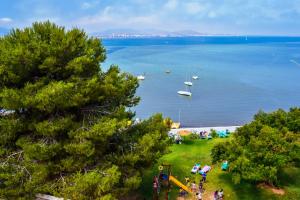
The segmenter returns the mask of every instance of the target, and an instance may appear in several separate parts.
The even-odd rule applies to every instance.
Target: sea
[[[202,37],[175,37],[103,39],[102,42],[107,52],[107,60],[100,66],[106,71],[112,63],[118,65],[122,71],[131,73],[136,76],[145,74],[145,80],[141,81],[136,95],[142,97],[139,105],[130,109],[136,112],[136,118],[145,119],[156,113],[162,113],[164,117],[169,117],[175,121],[179,121],[183,127],[229,126],[246,124],[252,120],[254,114],[260,110],[270,112],[280,108],[287,110],[291,107],[300,106],[300,37],[237,36],[204,36]],[[192,91],[192,97],[185,97],[177,94],[179,90]],[[189,87],[185,86],[184,81],[193,81],[193,86]],[[191,79],[194,75],[199,77],[198,81]],[[170,69],[170,73],[165,72]]]

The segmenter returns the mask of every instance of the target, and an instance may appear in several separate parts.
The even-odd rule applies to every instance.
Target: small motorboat
[[[192,79],[196,80],[200,77],[197,76],[192,76]]]
[[[166,70],[166,71],[164,72],[168,74],[172,72],[170,70]]]
[[[192,93],[187,91],[179,91],[177,92],[179,95],[188,96],[192,96]]]
[[[189,81],[185,81],[184,84],[188,86],[192,86],[193,84],[193,83]]]
[[[146,76],[141,75],[137,76],[137,79],[140,80],[144,80],[146,78],[144,77]]]

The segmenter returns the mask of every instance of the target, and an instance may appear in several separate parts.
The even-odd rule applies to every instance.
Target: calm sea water
[[[108,39],[102,40],[108,53],[106,62],[101,66],[105,68],[112,64],[118,64],[121,69],[136,75],[146,73],[146,79],[140,83],[137,93],[142,99],[140,103],[135,109],[138,118],[146,118],[157,112],[170,117],[175,121],[179,120],[185,126],[207,126],[240,125],[249,122],[258,110],[271,111],[280,108],[287,109],[293,106],[300,106],[300,38],[294,37],[188,37],[184,38],[156,38],[134,39]],[[191,79],[192,74],[199,76],[199,80],[193,80],[193,86],[191,87],[192,97],[184,97],[177,95],[177,91],[186,89],[183,82]],[[166,74],[165,70],[171,70],[171,74]]]

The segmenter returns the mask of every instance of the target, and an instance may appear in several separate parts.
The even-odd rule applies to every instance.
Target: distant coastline
[[[238,37],[242,38],[261,37],[273,37],[284,38],[282,37],[289,38],[300,38],[300,35],[286,35],[288,36],[282,35],[241,35],[221,34],[211,34],[191,35],[152,35],[128,34],[117,34],[113,35],[93,35],[96,37],[102,39],[138,39],[157,38],[180,38],[191,37],[189,38],[196,37]]]
[[[112,39],[117,38],[115,39],[122,38],[159,38],[173,38],[190,37],[245,37],[247,36],[239,35],[221,34],[220,35],[210,34],[189,35],[163,35],[149,34],[151,35],[143,34],[114,34],[110,35],[95,35],[96,37],[106,39]]]

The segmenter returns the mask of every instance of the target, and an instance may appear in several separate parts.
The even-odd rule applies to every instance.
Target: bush
[[[222,142],[217,144],[212,148],[211,152],[212,162],[215,163],[223,160],[227,160],[228,158],[228,152],[229,154],[227,147],[229,144],[229,142]]]
[[[199,139],[199,134],[197,132],[193,132],[187,137],[192,140]]]
[[[217,131],[215,129],[211,129],[210,132],[212,137],[214,138],[218,137]]]
[[[299,134],[300,130],[298,123],[300,119],[300,108],[293,108],[288,112],[280,110],[270,113],[265,113],[261,111],[254,116],[254,121],[241,127],[234,133],[233,132],[234,139],[229,142],[216,144],[212,149],[211,154],[213,162],[220,161],[226,159],[231,163],[231,171],[234,182],[238,182],[242,180],[247,180],[253,182],[265,182],[269,184],[278,184],[278,175],[286,165],[296,163],[299,158]]]

